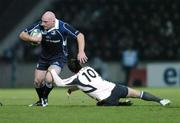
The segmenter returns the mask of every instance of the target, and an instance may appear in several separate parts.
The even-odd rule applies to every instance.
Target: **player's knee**
[[[127,97],[139,98],[140,96],[140,91],[129,88],[128,89],[128,93]]]
[[[46,82],[46,86],[49,88],[52,88],[53,86],[54,85],[50,82]]]
[[[39,88],[43,87],[44,83],[42,82],[34,81],[34,86],[35,88]]]

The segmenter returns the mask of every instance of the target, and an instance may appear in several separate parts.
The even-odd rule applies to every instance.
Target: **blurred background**
[[[86,41],[86,52],[89,59],[88,64],[95,68],[105,79],[131,86],[156,87],[176,87],[180,86],[180,33],[180,0],[25,0],[1,0],[0,3],[0,81],[0,88],[33,87],[33,80],[36,63],[41,50],[40,46],[36,47],[22,41],[18,37],[20,32],[28,26],[36,21],[40,20],[41,16],[46,10],[50,10],[54,12],[58,18],[72,25],[83,33],[84,33]],[[68,46],[70,55],[76,56],[77,50],[76,40],[69,39]],[[61,75],[63,77],[67,77],[70,73],[65,65],[64,70]]]

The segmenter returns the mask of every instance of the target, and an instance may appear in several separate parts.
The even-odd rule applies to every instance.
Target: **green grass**
[[[57,88],[52,91],[52,92],[49,98],[49,106],[44,108],[42,107],[28,107],[27,105],[37,100],[35,90],[33,89],[0,89],[0,101],[3,105],[0,109],[0,123],[176,123],[180,122],[180,88],[138,88],[141,90],[145,90],[153,94],[170,99],[173,103],[167,107],[163,107],[156,103],[152,102],[146,102],[141,100],[135,99],[131,100],[135,103],[129,107],[99,107],[95,106],[95,101],[90,98],[81,92],[80,91],[73,93],[70,98],[67,97],[65,89]]]

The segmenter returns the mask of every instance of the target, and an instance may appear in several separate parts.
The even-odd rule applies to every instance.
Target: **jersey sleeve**
[[[40,29],[41,31],[40,22],[36,23],[35,23],[23,30],[23,31],[28,33],[29,35],[31,33],[33,29]]]
[[[67,34],[74,38],[78,37],[77,36],[80,32],[68,24],[66,23],[64,23],[63,26],[64,29]]]
[[[76,74],[66,79],[61,79],[55,71],[56,70],[52,69],[51,72],[54,82],[57,86],[63,87],[67,87],[74,86],[76,85],[76,81],[74,81],[77,77],[77,75]]]

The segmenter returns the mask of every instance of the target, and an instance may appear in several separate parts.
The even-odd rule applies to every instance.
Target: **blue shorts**
[[[37,64],[36,69],[41,70],[46,70],[50,67],[48,66],[55,65],[56,65],[60,67],[61,68],[63,68],[67,61],[67,58],[65,57],[60,57],[52,59],[45,59],[41,57],[40,58]]]
[[[126,97],[128,93],[128,88],[125,86],[117,84],[112,91],[110,96],[106,99],[100,102],[102,106],[118,106],[119,104],[120,97],[121,98],[126,98]]]

